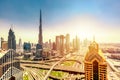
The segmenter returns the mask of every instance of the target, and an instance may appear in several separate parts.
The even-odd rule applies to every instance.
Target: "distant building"
[[[54,41],[53,44],[52,50],[56,50],[56,45]]]
[[[64,35],[60,35],[60,55],[64,56],[62,55],[64,55],[65,45],[64,39]]]
[[[25,42],[24,42],[23,46],[24,52],[31,52],[31,44],[28,42],[29,43]]]
[[[6,41],[1,41],[1,49],[4,50],[8,50],[8,42]]]
[[[66,36],[62,35],[56,36],[56,43],[55,44],[57,53],[59,53],[59,55],[63,56],[65,53],[65,49],[67,53],[68,52],[70,51],[70,35],[68,33]]]
[[[94,40],[93,43],[91,43],[89,47],[89,51],[87,53],[85,57],[84,67],[85,71],[85,80],[107,80],[107,64],[103,54],[101,54],[103,53],[99,51],[99,46]]]
[[[69,52],[70,50],[70,35],[68,34],[66,34],[66,52]]]
[[[22,46],[22,39],[20,37],[19,42],[19,48],[23,47]]]
[[[78,37],[76,36],[74,40],[73,38],[73,49],[74,51],[78,51],[80,48],[80,41]]]
[[[8,35],[8,49],[12,49],[16,50],[16,41],[14,33],[12,29],[10,28]]]
[[[0,50],[1,48],[1,44],[2,42],[0,37],[0,39]]]
[[[50,40],[49,38],[49,48],[51,51],[52,47],[51,38]]]
[[[60,36],[56,36],[56,49],[58,53],[60,50],[59,51],[60,47]]]

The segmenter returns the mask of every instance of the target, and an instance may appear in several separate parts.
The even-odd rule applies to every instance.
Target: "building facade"
[[[89,49],[89,51],[87,53],[85,57],[84,67],[85,71],[85,80],[107,80],[107,64],[105,59],[102,53],[99,49],[99,45],[94,41],[90,44]]]
[[[9,51],[7,51],[2,52],[1,50],[0,55],[0,78],[5,72],[6,74],[6,72],[10,67],[14,67],[18,69],[20,69],[20,62],[19,61],[14,59],[15,53],[15,51],[13,50],[7,50]],[[11,73],[10,74],[11,76]]]

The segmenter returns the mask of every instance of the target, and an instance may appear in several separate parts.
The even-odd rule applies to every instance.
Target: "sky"
[[[6,41],[8,38],[8,32],[12,24],[13,26],[12,28],[15,34],[17,43],[18,43],[20,37],[22,40],[22,42],[28,42],[37,43],[38,41],[38,36],[40,9],[42,10],[42,20],[43,38],[44,43],[50,39],[52,39],[52,41],[55,41],[55,36],[58,35],[62,35],[60,34],[66,35],[68,32],[70,35],[71,39],[75,37],[76,35],[81,39],[79,40],[83,40],[86,38],[90,40],[92,40],[93,36],[95,36],[96,40],[96,42],[116,43],[120,42],[120,0],[0,0],[0,37],[3,37]]]

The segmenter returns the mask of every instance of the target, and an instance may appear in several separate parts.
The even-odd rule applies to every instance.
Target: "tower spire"
[[[39,28],[39,38],[38,42],[41,46],[42,44],[42,12],[40,8],[40,15]]]
[[[13,25],[12,23],[10,29],[13,30]]]
[[[40,10],[40,23],[38,24],[42,25],[42,17],[41,8]]]

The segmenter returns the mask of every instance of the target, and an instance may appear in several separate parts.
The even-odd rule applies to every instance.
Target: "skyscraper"
[[[76,36],[74,40],[73,38],[73,49],[74,51],[78,51],[80,48],[80,41],[78,37]]]
[[[70,35],[68,34],[66,34],[66,52],[69,52],[70,50]]]
[[[64,47],[65,49],[64,39],[64,35],[60,35],[60,55],[63,56],[64,54],[64,49],[65,51]]]
[[[85,80],[107,80],[107,64],[103,54],[102,53],[99,49],[99,46],[94,40],[93,43],[91,43],[89,47],[89,51],[87,53],[85,57],[85,67],[84,65],[85,73]]]
[[[60,36],[56,36],[56,48],[57,52],[59,52],[60,46]]]
[[[19,48],[23,47],[22,46],[22,39],[20,37],[19,42]]]
[[[12,49],[16,50],[16,41],[14,33],[12,29],[10,28],[8,35],[8,49]]]
[[[38,44],[36,46],[36,50],[35,59],[37,59],[44,56],[42,54],[43,50],[43,46],[42,33],[42,14],[40,9],[40,14],[39,27],[39,32],[38,39],[39,37]]]
[[[40,9],[40,15],[39,28],[39,38],[38,42],[41,46],[43,44],[42,37],[42,14]]]

